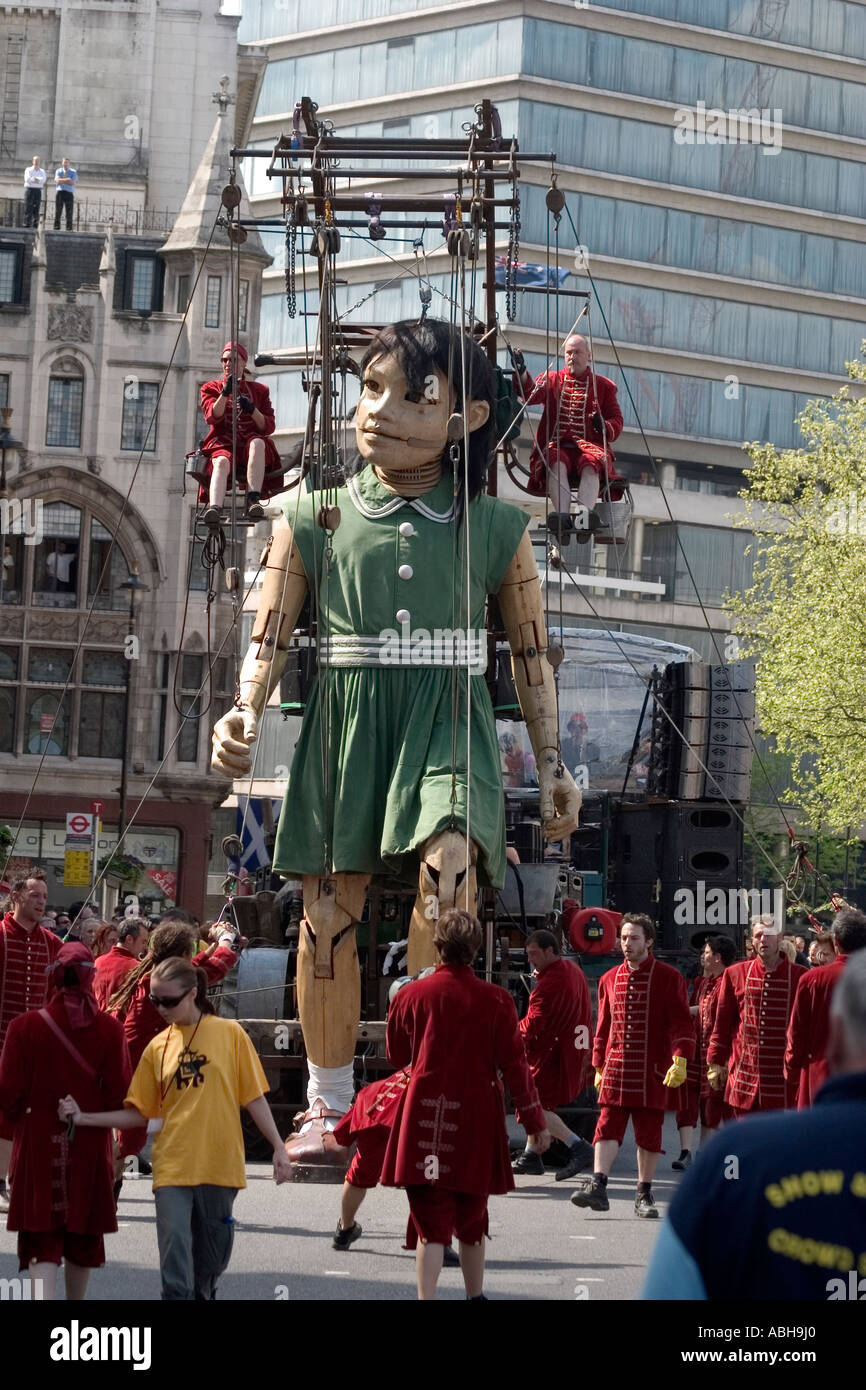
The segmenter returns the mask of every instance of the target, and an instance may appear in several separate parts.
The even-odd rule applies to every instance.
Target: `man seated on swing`
[[[264,513],[260,499],[269,497],[282,488],[282,470],[279,454],[271,437],[275,429],[275,418],[267,385],[249,379],[246,374],[247,350],[238,342],[227,342],[222,351],[222,377],[206,383],[201,387],[201,410],[210,429],[200,448],[208,459],[208,480],[200,486],[198,501],[209,503],[203,519],[212,530],[219,526],[228,485],[231,480],[246,491],[246,517],[252,521],[262,520]],[[232,455],[236,447],[236,465],[232,476]]]
[[[496,593],[513,656],[515,683],[537,763],[541,816],[547,838],[562,841],[576,829],[581,796],[559,755],[554,667],[550,664],[539,578],[523,512],[483,491],[495,435],[493,369],[474,341],[443,321],[390,325],[373,341],[362,362],[361,395],[356,415],[357,470],[335,494],[303,493],[284,504],[289,526],[276,529],[249,649],[242,667],[238,706],[215,725],[213,766],[228,777],[246,777],[260,718],[279,676],[308,585],[315,586],[321,666],[303,721],[274,849],[274,871],[303,879],[304,917],[300,934],[297,973],[298,1004],[309,1065],[308,1109],[287,1148],[294,1161],[329,1162],[321,1138],[353,1104],[353,1064],[360,1013],[360,983],[354,926],[360,920],[370,879],[418,889],[409,935],[408,973],[436,964],[434,932],[438,916],[454,905],[474,913],[477,883],[502,887],[505,874],[504,798],[495,720],[484,676],[487,648],[486,595]]]
[[[564,344],[565,370],[541,373],[534,382],[519,351],[513,354],[516,384],[529,405],[542,403],[543,411],[531,457],[528,489],[534,496],[549,496],[551,508],[547,521],[548,529],[566,544],[573,534],[578,543],[585,543],[601,523],[595,509],[603,480],[612,486],[622,481],[616,471],[610,445],[620,435],[624,423],[617,396],[615,382],[592,371],[589,343],[581,334],[571,334]],[[570,513],[572,487],[577,489],[577,501],[589,523],[576,529]]]

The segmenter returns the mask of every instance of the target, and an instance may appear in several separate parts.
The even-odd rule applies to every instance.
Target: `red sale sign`
[[[175,902],[175,896],[177,881],[177,872],[152,869],[148,869],[147,873],[160,888],[165,896]]]

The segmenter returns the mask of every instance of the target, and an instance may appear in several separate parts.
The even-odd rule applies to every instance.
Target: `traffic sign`
[[[68,813],[66,817],[66,830],[67,836],[88,836],[93,834],[93,815],[86,813]]]
[[[104,804],[100,801],[93,801],[91,804],[91,812],[95,815],[100,815],[104,808]]]

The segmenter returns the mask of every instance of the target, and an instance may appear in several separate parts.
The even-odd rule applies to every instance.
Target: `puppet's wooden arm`
[[[251,642],[241,667],[239,697],[234,708],[217,723],[214,730],[212,764],[213,768],[229,777],[243,776],[250,771],[249,745],[256,737],[260,719],[285,667],[290,640],[308,588],[307,579],[291,530],[286,526],[277,530],[272,538],[263,585],[251,636]]]
[[[512,655],[512,666],[517,696],[536,760],[541,798],[541,813],[545,835],[552,840],[564,838],[576,829],[581,795],[570,774],[563,766],[558,751],[558,707],[553,668],[547,660],[548,642],[544,617],[540,581],[529,535],[526,530],[499,589],[498,599]]]

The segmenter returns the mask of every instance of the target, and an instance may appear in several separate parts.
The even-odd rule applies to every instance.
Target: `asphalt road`
[[[327,1185],[285,1185],[276,1189],[264,1164],[249,1164],[248,1186],[235,1201],[236,1237],[232,1260],[218,1290],[220,1300],[402,1300],[415,1298],[414,1256],[402,1250],[408,1206],[402,1191],[379,1188],[369,1194],[358,1216],[364,1235],[348,1252],[334,1251],[330,1241],[339,1213],[339,1187]],[[607,1214],[584,1212],[568,1201],[579,1179],[557,1184],[552,1173],[542,1178],[518,1177],[515,1193],[490,1199],[491,1240],[488,1245],[485,1291],[491,1300],[633,1300],[639,1297],[647,1262],[660,1223],[633,1216],[636,1158],[630,1130],[609,1183],[611,1210]],[[149,1179],[125,1180],[121,1196],[118,1233],[106,1238],[107,1265],[92,1275],[89,1300],[158,1300],[160,1291],[153,1200]],[[663,1218],[679,1177],[669,1166],[680,1150],[672,1115],[665,1123],[665,1155],[661,1158],[653,1190]],[[16,1275],[15,1235],[0,1230],[0,1279]],[[460,1270],[444,1270],[439,1285],[439,1298],[464,1298]]]

